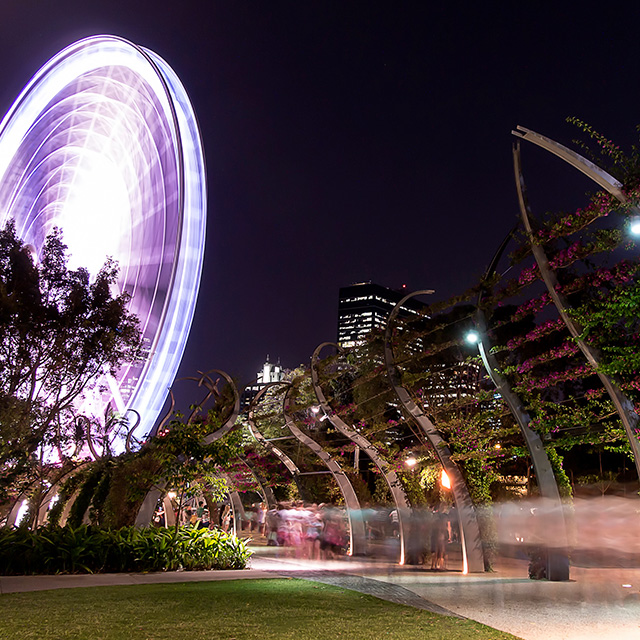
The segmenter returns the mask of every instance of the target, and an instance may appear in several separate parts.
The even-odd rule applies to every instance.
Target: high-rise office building
[[[267,359],[263,366],[262,370],[257,373],[256,382],[251,385],[246,387],[241,398],[241,409],[248,408],[251,402],[258,392],[268,384],[281,381],[284,378],[285,372],[279,361],[276,365],[269,361],[269,357],[267,354]]]
[[[401,299],[408,293],[408,289],[393,290],[371,282],[363,282],[340,288],[339,293],[338,322],[338,345],[347,348],[360,344],[372,330],[384,327],[390,312]],[[402,314],[419,313],[424,310],[425,305],[416,299],[409,299],[402,308]]]

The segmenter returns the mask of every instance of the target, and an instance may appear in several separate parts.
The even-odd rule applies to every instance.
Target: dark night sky
[[[602,5],[598,13],[587,11],[587,3],[442,3],[431,9],[428,2],[188,1],[3,0],[0,24],[0,111],[4,113],[33,73],[60,49],[81,37],[110,32],[156,51],[177,71],[191,97],[202,129],[208,173],[209,203],[205,268],[193,327],[180,373],[188,376],[198,369],[221,368],[248,382],[268,354],[290,367],[305,362],[319,342],[335,339],[338,287],[369,279],[392,287],[434,288],[442,298],[466,288],[479,276],[517,215],[511,156],[511,129],[519,123],[569,145],[577,131],[563,120],[574,114],[626,147],[635,141],[640,116],[638,11],[633,4]],[[580,205],[579,194],[590,186],[557,160],[532,147],[525,148],[524,163],[534,208]]]

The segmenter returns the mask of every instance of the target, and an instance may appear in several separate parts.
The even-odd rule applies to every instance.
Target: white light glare
[[[29,505],[28,500],[24,499],[22,502],[15,519],[15,526],[19,526],[27,514],[29,509]]]
[[[640,235],[640,217],[635,217],[630,220],[629,230],[631,234],[636,236]]]
[[[95,154],[86,154],[76,171],[74,184],[55,222],[64,230],[64,242],[72,248],[68,266],[73,269],[84,267],[93,275],[97,274],[107,257],[114,256],[120,257],[121,251],[116,250],[120,247],[121,238],[126,238],[128,231],[127,223],[131,217],[131,209],[127,187],[120,170],[107,157]]]
[[[467,342],[471,344],[475,344],[479,342],[479,334],[475,331],[471,331],[469,332],[468,332],[465,338]]]

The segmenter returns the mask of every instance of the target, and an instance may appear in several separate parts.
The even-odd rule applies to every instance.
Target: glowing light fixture
[[[440,481],[443,488],[450,489],[451,487],[451,483],[450,479],[448,475],[444,469],[443,470],[442,468]]]
[[[479,334],[475,331],[471,331],[466,334],[465,338],[468,343],[473,344],[474,344],[478,343],[479,339],[480,339]]]
[[[635,217],[631,218],[629,225],[629,230],[632,235],[636,235],[636,236],[640,235],[640,217]]]
[[[185,90],[172,69],[154,53],[115,36],[101,35],[78,41],[56,55],[39,70],[15,102],[0,125],[0,225],[14,217],[19,236],[39,254],[46,236],[56,226],[61,228],[70,252],[70,268],[83,266],[95,275],[108,256],[116,259],[121,267],[116,291],[131,294],[129,310],[139,317],[147,356],[143,364],[125,366],[113,376],[106,372],[77,408],[77,412],[100,417],[109,401],[120,413],[134,407],[141,415],[139,434],[151,430],[179,366],[194,313],[201,274],[205,232],[206,194],[203,151],[195,115]]]

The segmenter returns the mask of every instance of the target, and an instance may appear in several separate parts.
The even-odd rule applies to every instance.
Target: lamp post
[[[540,436],[529,427],[531,419],[518,396],[512,391],[507,381],[499,372],[498,362],[493,354],[484,347],[483,336],[486,332],[484,313],[479,308],[476,312],[476,323],[481,331],[470,331],[466,337],[467,342],[477,345],[485,369],[493,383],[507,404],[521,431],[533,464],[541,496],[548,501],[550,514],[553,520],[557,547],[549,549],[547,557],[547,578],[552,581],[569,580],[568,542],[562,504],[555,476]]]
[[[485,349],[484,342],[487,332],[486,318],[481,306],[483,294],[481,290],[476,304],[475,321],[476,329],[468,332],[465,339],[468,343],[477,345],[485,370],[506,403],[520,430],[531,458],[540,491],[541,497],[548,500],[551,507],[554,527],[557,532],[556,541],[558,546],[549,551],[547,558],[547,579],[555,581],[569,580],[568,540],[562,502],[554,473],[540,437],[530,426],[531,419],[519,397],[514,393],[506,379],[500,374],[497,360],[489,349]],[[484,275],[484,281],[488,282],[494,275],[501,257],[519,225],[515,225],[506,235],[493,257]]]

